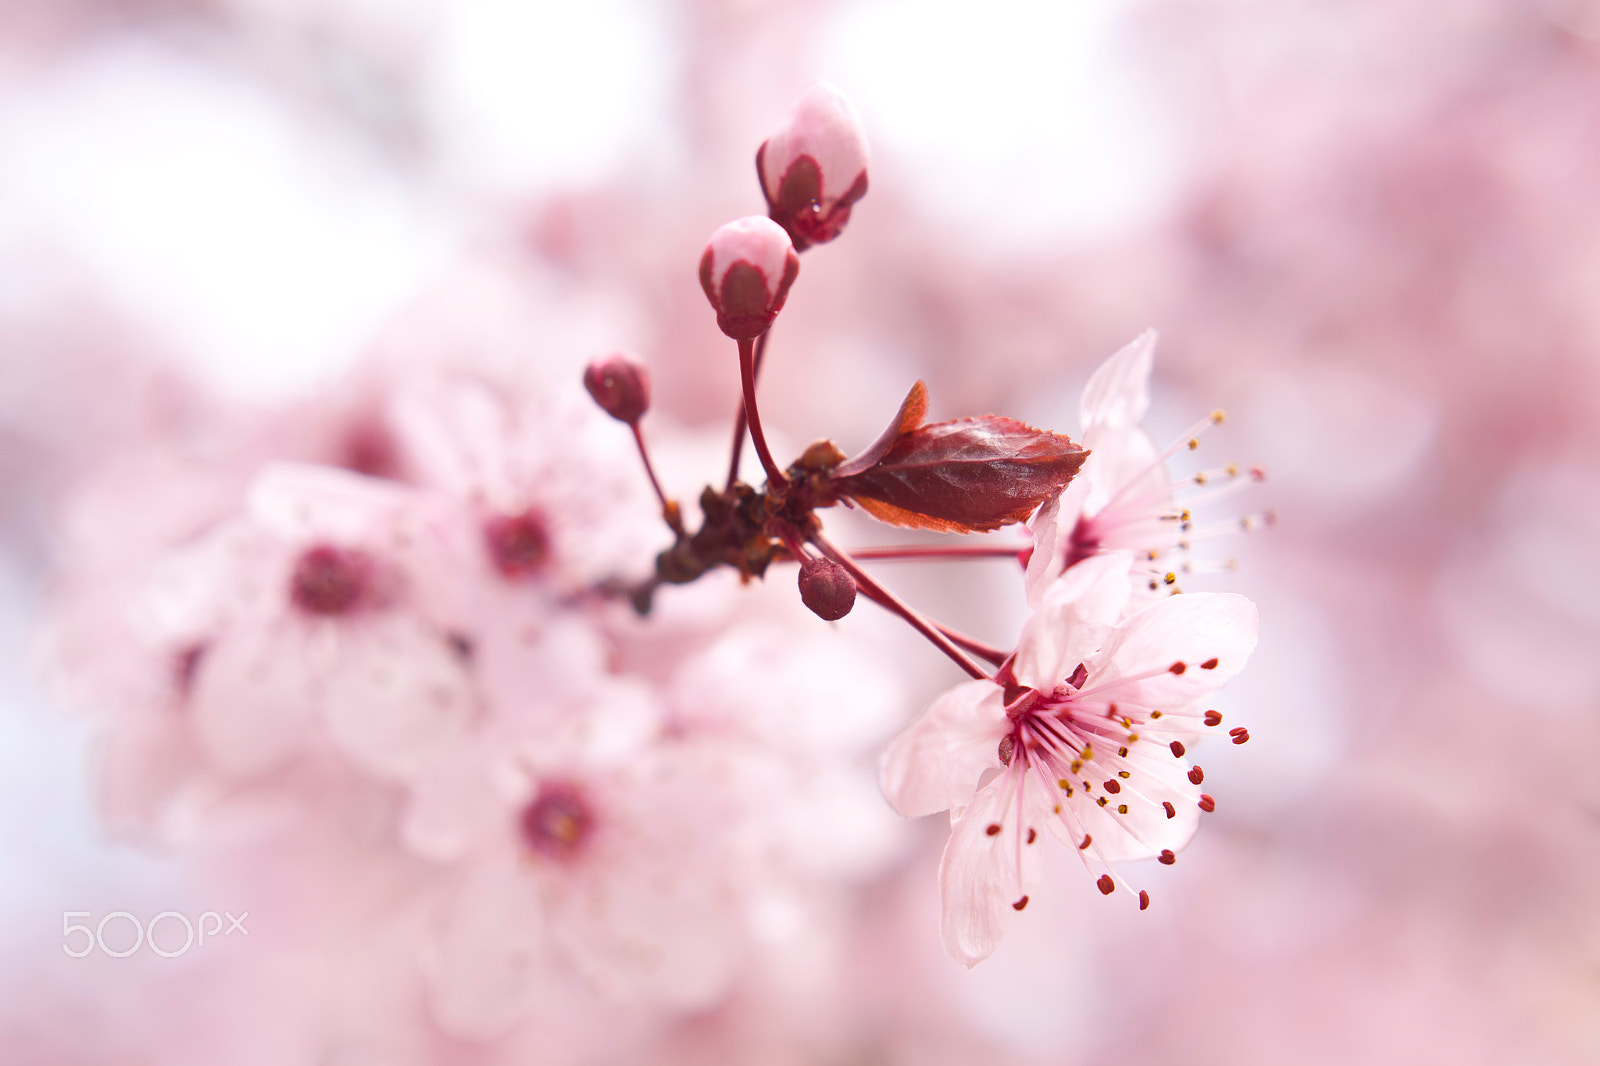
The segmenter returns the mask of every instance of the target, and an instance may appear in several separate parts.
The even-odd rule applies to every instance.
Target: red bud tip
[[[650,380],[648,368],[641,362],[622,352],[593,360],[584,372],[584,384],[590,395],[603,410],[614,418],[630,425],[636,423],[650,407]]]
[[[802,561],[798,580],[801,597],[806,607],[825,620],[833,621],[843,617],[852,610],[857,594],[857,586],[850,574],[840,565],[824,558],[809,558]]]
[[[848,222],[853,204],[867,193],[868,148],[860,119],[849,100],[836,88],[822,81],[808,88],[790,112],[783,126],[761,145],[755,161],[771,218],[788,232],[797,251],[834,239]]]
[[[770,219],[753,215],[722,226],[712,234],[699,265],[701,285],[717,315],[718,328],[736,340],[752,340],[766,331],[782,308],[800,265],[789,235]]]

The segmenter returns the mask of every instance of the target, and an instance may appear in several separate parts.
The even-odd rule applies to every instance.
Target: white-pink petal
[[[339,632],[341,660],[329,665],[320,681],[322,708],[330,734],[351,759],[377,775],[406,777],[464,733],[475,711],[474,696],[462,659],[441,634],[410,614],[396,614],[379,618],[363,619]]]
[[[1039,834],[1035,832],[1033,844],[1027,842],[1029,804],[1024,802],[1020,818],[1018,788],[1024,782],[1016,772],[1005,772],[995,777],[954,820],[940,866],[943,944],[952,958],[970,968],[989,956],[1001,942],[1009,922],[1039,879]]]
[[[1013,668],[1018,683],[1048,694],[1105,643],[1129,599],[1131,555],[1123,551],[1094,556],[1069,569],[1041,593],[1040,603],[1023,627]]]
[[[1257,642],[1258,616],[1254,603],[1235,593],[1193,593],[1169,597],[1136,613],[1120,627],[1091,665],[1085,692],[1104,692],[1107,699],[1124,699],[1147,708],[1165,711],[1185,708],[1211,694],[1242,670]]]
[[[1001,689],[990,681],[970,681],[947,691],[916,721],[892,741],[880,758],[879,783],[890,804],[903,816],[916,817],[961,806],[971,801],[983,770],[999,766],[998,745],[1011,726],[1004,712]]]
[[[1137,425],[1147,411],[1150,400],[1149,383],[1158,334],[1152,329],[1144,332],[1109,358],[1091,376],[1080,399],[1080,426],[1086,436],[1093,427],[1123,428]]]
[[[269,626],[250,623],[205,647],[196,667],[188,705],[199,749],[208,764],[224,777],[245,778],[261,775],[281,765],[306,744],[314,733],[313,699],[317,678],[307,656],[303,629],[284,622]]]

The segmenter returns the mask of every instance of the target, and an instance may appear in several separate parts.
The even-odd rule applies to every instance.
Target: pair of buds
[[[766,331],[782,308],[799,268],[798,252],[836,238],[849,220],[852,208],[867,192],[868,149],[860,120],[847,98],[832,86],[820,82],[804,92],[782,127],[761,144],[756,156],[757,169],[769,217],[751,216],[725,224],[712,234],[699,265],[700,281],[723,332],[737,340],[754,339]]]

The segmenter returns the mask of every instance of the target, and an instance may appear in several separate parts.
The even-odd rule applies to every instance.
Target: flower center
[[[485,540],[492,562],[502,575],[511,580],[525,579],[539,573],[548,566],[550,559],[550,541],[546,524],[542,515],[532,509],[517,515],[500,515],[489,519],[484,526]]]
[[[334,616],[348,613],[360,604],[370,589],[372,570],[371,561],[362,553],[329,545],[317,545],[302,554],[295,567],[290,583],[290,599],[296,607],[311,614],[326,616]]]
[[[594,825],[593,812],[576,787],[565,783],[542,784],[538,793],[521,815],[520,826],[524,841],[531,850],[544,857],[568,862],[579,854],[592,833]]]

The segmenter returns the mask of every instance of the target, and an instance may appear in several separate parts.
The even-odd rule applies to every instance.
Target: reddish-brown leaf
[[[921,426],[903,432],[869,468],[834,478],[831,486],[837,494],[850,497],[878,519],[897,526],[945,531],[988,531],[1026,519],[1039,504],[1068,485],[1089,453],[1065,436],[1035,429],[1019,421],[999,416],[984,416]]]
[[[903,436],[921,426],[927,410],[927,394],[925,384],[919,380],[912,386],[897,413],[895,419],[875,441],[863,452],[840,465],[835,472],[835,477],[845,477],[870,469]]]

